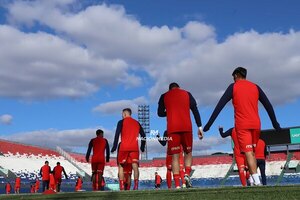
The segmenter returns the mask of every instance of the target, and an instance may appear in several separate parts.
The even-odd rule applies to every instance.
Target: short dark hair
[[[97,136],[104,133],[103,130],[99,129],[96,131],[96,134]]]
[[[60,165],[60,162],[57,162],[57,165]]]
[[[123,112],[127,111],[128,113],[129,111],[130,116],[132,114],[132,110],[130,108],[127,108],[123,109]]]
[[[247,74],[247,69],[246,69],[242,67],[238,67],[233,71],[232,76],[233,76],[237,74],[238,74],[244,78],[246,78]]]
[[[45,164],[49,164],[49,162],[47,161],[45,161]]]
[[[171,83],[169,85],[169,90],[173,89],[174,88],[179,88],[180,86],[175,82]]]

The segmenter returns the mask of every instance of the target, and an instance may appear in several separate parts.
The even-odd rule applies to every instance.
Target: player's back
[[[54,172],[55,178],[61,178],[62,170],[63,172],[63,167],[59,165],[55,166],[53,170]]]
[[[247,80],[239,80],[234,84],[233,93],[233,100],[232,102],[234,107],[235,123],[235,128],[240,129],[260,129],[260,121],[258,111],[258,107],[259,93],[257,85]]]
[[[184,132],[191,131],[192,127],[190,115],[190,97],[188,92],[182,89],[178,88],[174,88],[164,94],[164,102],[166,110],[167,116],[167,127],[168,133],[180,132]]]
[[[131,117],[127,117],[123,119],[123,123],[121,133],[121,138],[120,151],[139,151],[138,144],[138,139],[141,126],[140,125],[136,120]]]
[[[93,139],[92,140],[93,146],[93,150],[92,163],[105,163],[105,152],[107,141],[104,137],[97,137]]]

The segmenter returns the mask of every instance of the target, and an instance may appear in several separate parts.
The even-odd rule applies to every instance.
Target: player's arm
[[[223,127],[220,126],[219,128],[219,132],[222,138],[227,138],[225,137],[231,136],[233,128],[228,129],[226,132],[223,132]]]
[[[68,176],[63,166],[62,168],[63,172],[66,178],[67,180],[68,178]]]
[[[146,135],[142,126],[139,124],[140,128],[139,132],[141,137],[141,147],[140,148],[142,152],[144,152],[146,143]]]
[[[39,173],[41,177],[42,175],[42,168],[40,168],[40,172]]]
[[[190,94],[192,93],[187,93],[189,94],[190,104],[190,109],[191,109],[196,123],[198,127],[198,135],[199,139],[203,139],[204,134],[203,131],[201,119],[199,111],[197,107],[197,104],[195,98]]]
[[[257,86],[259,93],[259,101],[262,103],[268,114],[274,128],[278,131],[281,129],[280,125],[277,120],[275,114],[273,107],[269,100],[263,91],[259,86]]]
[[[166,110],[164,102],[164,94],[162,95],[161,96],[158,103],[158,108],[157,113],[159,117],[166,117]]]
[[[56,167],[54,167],[52,172],[53,174],[54,177],[55,175]],[[51,173],[51,170],[50,171]]]
[[[109,162],[110,158],[110,151],[109,144],[107,140],[108,139],[104,139],[106,140],[106,162]]]
[[[167,142],[166,137],[167,139],[167,131],[164,131],[164,134],[162,139],[159,135],[157,135],[158,141],[162,146],[165,146]]]
[[[211,126],[221,111],[227,103],[227,102],[231,100],[233,96],[233,84],[234,86],[233,82],[226,90],[225,92],[219,101],[212,114],[209,120],[205,126],[203,131],[205,132],[209,130]]]
[[[115,136],[112,149],[111,150],[112,153],[116,151],[119,139],[120,134],[122,130],[123,124],[123,120],[120,120],[117,125],[117,130],[116,128]]]
[[[90,155],[93,145],[93,140],[94,139],[90,140],[88,148],[86,155],[86,161],[89,162],[89,159]]]

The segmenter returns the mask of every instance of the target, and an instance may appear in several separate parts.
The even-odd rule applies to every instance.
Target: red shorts
[[[101,174],[103,174],[105,163],[91,163],[92,168],[92,172],[97,172]]]
[[[244,152],[248,152],[255,151],[255,148],[258,141],[260,137],[260,130],[258,129],[243,129],[237,130],[236,128],[237,133],[238,143],[239,143],[240,151],[246,153]]]
[[[166,165],[167,169],[171,170],[172,168],[172,155],[167,154],[166,159]]]
[[[119,151],[118,156],[118,163],[123,164],[130,162],[131,163],[139,163],[139,152],[137,151],[130,152],[128,151]]]
[[[175,154],[179,154],[181,151],[181,145],[185,153],[189,153],[192,152],[193,137],[192,132],[182,132],[180,133],[168,133],[168,139],[169,137],[168,144],[168,154],[172,155]]]

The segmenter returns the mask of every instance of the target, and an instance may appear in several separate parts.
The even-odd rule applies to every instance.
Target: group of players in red
[[[166,162],[167,172],[166,176],[168,188],[171,188],[172,172],[176,188],[192,187],[190,177],[192,169],[192,153],[193,143],[192,124],[190,114],[191,110],[198,128],[198,138],[203,140],[204,132],[208,131],[220,112],[228,101],[232,100],[234,111],[234,119],[235,123],[234,127],[224,133],[222,128],[219,130],[222,137],[231,136],[234,142],[234,151],[235,159],[237,163],[242,185],[245,186],[247,178],[252,185],[261,185],[259,177],[257,173],[257,161],[262,160],[263,163],[266,155],[260,151],[265,149],[264,141],[260,140],[260,131],[261,125],[258,110],[258,102],[260,101],[266,109],[274,127],[278,132],[281,129],[274,112],[273,108],[266,95],[258,85],[246,80],[247,71],[244,67],[239,67],[234,70],[232,74],[234,81],[226,90],[213,112],[209,120],[203,129],[196,101],[190,92],[181,89],[177,83],[171,83],[167,92],[161,95],[158,104],[157,113],[159,117],[166,117],[167,123],[167,129],[164,134],[165,141],[158,136],[159,141],[164,147],[167,143],[167,151]],[[122,119],[118,123],[111,152],[115,152],[119,145],[117,158],[118,166],[118,173],[120,190],[129,190],[131,182],[131,173],[134,172],[134,190],[138,190],[139,170],[139,149],[137,137],[141,139],[141,144],[140,149],[143,153],[146,142],[146,136],[142,127],[139,122],[132,118],[131,108],[125,108],[122,112]],[[87,163],[92,149],[93,149],[92,163],[93,179],[93,186],[94,190],[98,190],[102,179],[105,162],[105,149],[106,151],[106,163],[110,158],[108,141],[103,136],[103,130],[96,130],[97,137],[91,140],[89,146],[86,156]],[[157,179],[156,185],[160,185],[159,177]],[[263,184],[265,184],[265,174],[263,178]],[[121,141],[118,145],[119,137],[121,137]],[[262,167],[260,172],[265,171]]]

